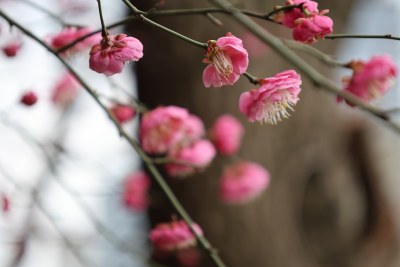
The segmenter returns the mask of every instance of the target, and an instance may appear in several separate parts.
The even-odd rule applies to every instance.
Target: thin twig
[[[199,42],[193,39],[179,33],[168,28],[149,19],[145,16],[146,13],[136,8],[133,4],[128,1],[130,0],[122,0],[132,11],[139,19],[148,24],[154,27],[158,28],[167,32],[189,43],[199,47],[202,48],[207,48],[207,44]]]
[[[340,39],[347,38],[366,39],[387,39],[396,40],[400,40],[400,37],[394,36],[390,35],[392,34],[376,35],[366,35],[348,34],[334,34],[324,37],[327,39]]]
[[[312,46],[291,40],[285,39],[281,39],[284,44],[288,47],[308,54],[316,58],[322,62],[329,66],[336,67],[340,67],[349,68],[348,63],[338,62],[340,61],[335,60],[326,54],[317,49]]]
[[[36,186],[30,191],[32,201],[31,201],[29,214],[28,214],[27,218],[30,219],[33,209],[32,209],[34,205],[41,211],[44,216],[48,218],[49,222],[53,225],[55,229],[59,234],[64,243],[80,263],[84,266],[93,266],[93,263],[89,263],[89,261],[82,255],[78,249],[76,249],[74,245],[63,232],[59,225],[54,221],[51,215],[47,210],[39,198],[39,191],[45,184],[48,180],[46,175],[42,175]],[[24,186],[21,185],[10,175],[0,165],[0,173],[10,182],[14,185],[16,189],[22,192],[25,192]],[[31,231],[30,227],[28,224],[28,228],[23,235],[28,235]],[[12,267],[18,262],[14,261]],[[40,144],[37,141],[36,144]]]

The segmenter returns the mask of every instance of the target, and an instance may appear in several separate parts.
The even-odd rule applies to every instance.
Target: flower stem
[[[152,26],[163,30],[189,43],[199,47],[202,48],[207,48],[207,44],[206,43],[202,43],[188,37],[170,29],[153,21],[149,19],[145,16],[146,13],[137,9],[134,5],[129,2],[129,0],[122,0],[132,11],[137,17],[146,23],[152,25]]]
[[[243,74],[252,84],[257,85],[259,84],[259,78],[256,77],[247,72],[246,72]]]
[[[102,9],[101,0],[97,0],[98,6],[99,15],[101,23],[102,33],[102,37],[108,39],[108,32],[105,24],[104,21]]]

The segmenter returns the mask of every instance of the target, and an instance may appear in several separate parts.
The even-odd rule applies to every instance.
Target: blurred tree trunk
[[[218,184],[223,165],[228,161],[220,158],[205,172],[184,180],[167,179],[170,184],[191,215],[203,228],[207,236],[229,266],[275,267],[354,266],[398,266],[393,258],[397,244],[397,240],[392,211],[382,190],[379,165],[375,158],[369,131],[371,124],[368,117],[346,108],[338,108],[333,96],[318,90],[307,80],[303,80],[301,99],[292,117],[276,126],[249,124],[237,110],[239,93],[254,87],[243,77],[235,86],[219,88],[204,88],[202,82],[202,72],[205,66],[201,61],[205,52],[152,27],[136,22],[130,27],[132,34],[143,40],[145,56],[137,65],[139,96],[142,101],[151,107],[159,105],[181,105],[204,119],[206,126],[210,126],[215,118],[224,113],[231,113],[241,119],[246,127],[246,133],[239,157],[261,163],[268,168],[272,175],[272,184],[262,197],[249,204],[238,206],[223,205],[218,198]],[[229,31],[238,36],[242,36],[243,30],[225,15],[215,15],[224,22],[224,27],[217,27],[203,15],[157,18],[160,23],[200,41],[217,38]],[[251,58],[249,71],[259,77],[266,77],[292,67],[272,52]],[[335,31],[340,33],[352,2],[347,0],[319,2],[321,7],[329,7],[335,23]],[[156,187],[151,213],[152,223],[169,220],[174,210]],[[241,1],[240,5],[247,9],[265,11],[271,10],[279,2],[267,1]],[[170,1],[163,8],[185,8],[202,5],[207,1]],[[289,31],[267,22],[260,21],[269,31],[288,37]],[[334,50],[334,41],[325,40],[316,46],[331,55]],[[145,10],[153,6],[147,1],[132,1]],[[325,74],[329,74],[329,68],[318,66]],[[203,266],[213,266],[206,259]],[[315,60],[307,58],[312,63],[318,64]]]

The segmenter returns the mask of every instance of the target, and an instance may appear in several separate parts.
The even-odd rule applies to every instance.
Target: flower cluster
[[[125,62],[133,61],[137,61],[143,57],[143,46],[141,42],[137,39],[133,37],[129,36],[125,34],[120,34],[116,35],[110,35],[104,36],[102,40],[97,44],[92,47],[90,52],[89,67],[94,71],[105,74],[107,76],[113,75],[117,73],[121,73]]]
[[[345,86],[344,91],[351,93],[368,102],[381,98],[388,90],[393,83],[397,75],[397,67],[391,58],[385,54],[381,56],[374,56],[368,62],[360,61],[353,61],[348,65],[353,71],[353,76],[344,79]],[[342,100],[339,96],[338,101]]]
[[[333,32],[333,23],[332,19],[325,15],[330,11],[326,10],[319,11],[317,2],[310,0],[286,0],[286,6],[297,5],[299,6],[285,11],[284,12],[275,16],[276,20],[280,22],[287,27],[293,30],[292,35],[294,40],[301,42],[310,44],[316,41],[325,37]]]
[[[140,133],[141,144],[144,151],[150,154],[166,154],[171,161],[176,161],[166,165],[167,172],[172,176],[178,177],[193,174],[196,170],[204,168],[212,161],[216,153],[215,149],[211,142],[202,138],[205,132],[203,122],[196,116],[189,113],[186,109],[175,106],[167,106],[165,107],[159,107],[144,114],[141,122]]]

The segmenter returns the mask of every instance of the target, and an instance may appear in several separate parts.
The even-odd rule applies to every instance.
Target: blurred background
[[[398,163],[400,147],[399,137],[376,119],[358,110],[336,102],[336,97],[314,87],[311,81],[303,80],[301,98],[292,117],[275,126],[248,123],[238,111],[237,104],[240,93],[254,87],[244,78],[232,87],[204,88],[201,80],[203,51],[139,22],[128,24],[128,31],[144,43],[144,58],[131,69],[127,68],[112,81],[125,88],[151,108],[161,105],[180,105],[201,117],[208,128],[219,115],[229,113],[240,119],[247,129],[239,156],[262,164],[271,172],[272,180],[270,187],[259,199],[242,206],[227,206],[218,199],[218,185],[222,167],[229,160],[218,158],[205,172],[183,180],[166,179],[195,221],[201,225],[206,236],[217,249],[228,266],[320,267],[331,266],[356,267],[399,266],[400,173]],[[151,192],[151,203],[148,215],[124,209],[120,197],[121,184],[126,175],[141,166],[138,158],[118,136],[117,132],[93,101],[83,91],[68,110],[61,110],[49,101],[49,89],[63,71],[60,65],[43,49],[24,38],[24,48],[15,60],[1,57],[0,64],[2,88],[0,92],[0,193],[9,210],[0,216],[0,266],[146,266],[150,251],[147,239],[148,228],[160,222],[168,221],[175,212],[156,184]],[[216,26],[204,16],[187,16],[154,18],[160,23],[200,41],[216,39],[229,31],[242,39],[251,56],[249,72],[259,77],[267,77],[291,67],[269,48],[262,44],[227,16],[216,15],[223,23],[222,27]],[[335,22],[334,33],[385,34],[400,36],[400,4],[397,0],[319,1],[319,9],[330,9],[329,15]],[[374,55],[389,54],[400,64],[399,42],[380,39],[321,40],[315,47],[341,61],[369,58]],[[20,1],[1,1],[1,7],[42,37],[62,29],[50,17]],[[37,3],[71,22],[99,27],[95,2],[83,5],[80,1],[38,1]],[[103,94],[114,95],[109,79],[87,70],[87,54],[72,57],[74,65],[88,82]],[[131,1],[144,10],[157,6],[164,9],[203,7],[208,5],[207,1],[170,1]],[[333,69],[304,54],[299,55],[339,84],[343,76],[352,74],[347,70]],[[275,5],[283,5],[284,1],[231,1],[240,8],[263,12],[272,10]],[[107,24],[128,13],[123,4],[103,0]],[[36,89],[43,100],[31,110],[17,105],[22,91]],[[397,85],[383,100],[380,106],[389,109],[400,107],[400,93]],[[281,26],[258,20],[269,31],[284,38],[290,38],[291,32]],[[201,266],[214,266],[204,254]],[[49,161],[43,154],[43,144],[54,161]],[[393,113],[393,119],[399,121],[399,113]],[[134,133],[135,123],[127,126]],[[73,11],[66,13],[65,4]]]

